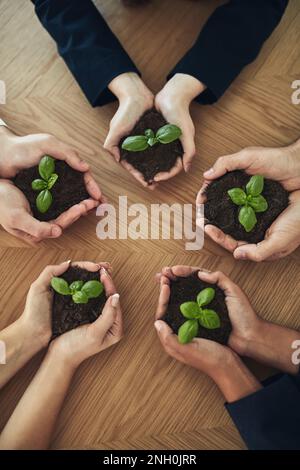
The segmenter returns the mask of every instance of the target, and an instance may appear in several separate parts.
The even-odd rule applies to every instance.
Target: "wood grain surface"
[[[223,270],[247,292],[261,316],[279,323],[299,328],[300,249],[279,262],[258,264],[235,261],[230,254],[207,239],[202,251],[186,252],[183,240],[99,240],[96,236],[97,217],[92,214],[74,224],[60,239],[45,241],[36,248],[32,248],[0,229],[0,328],[5,327],[21,314],[29,286],[47,264],[69,259],[76,260],[111,261],[114,271],[114,278],[121,296],[125,322],[125,338],[116,346],[85,362],[77,372],[61,413],[52,444],[52,448],[119,449],[244,449],[244,444],[223,405],[223,399],[217,389],[207,377],[170,359],[161,349],[153,327],[153,320],[158,292],[153,276],[165,265],[188,264]],[[202,173],[221,155],[234,152],[248,145],[280,146],[292,142],[300,135],[300,106],[291,104],[292,81],[300,78],[300,1],[291,0],[282,22],[265,45],[258,59],[246,68],[220,101],[213,106],[191,106],[196,128],[197,155],[190,175],[183,174],[161,186],[153,193],[143,189],[102,148],[110,120],[116,109],[116,103],[100,108],[92,109],[56,51],[54,43],[38,22],[30,1],[2,0],[0,4],[0,79],[7,83],[7,104],[0,107],[0,116],[18,133],[50,132],[74,146],[89,163],[96,178],[110,202],[117,203],[119,194],[128,196],[128,203],[193,203],[202,181]],[[204,1],[164,0],[139,9],[126,9],[116,0],[97,0],[96,4],[142,72],[145,81],[154,92],[159,91],[169,70],[192,44],[208,16],[221,1]],[[41,361],[42,354],[34,358],[0,393],[0,429],[4,425]],[[271,372],[249,361],[249,366],[261,379]]]

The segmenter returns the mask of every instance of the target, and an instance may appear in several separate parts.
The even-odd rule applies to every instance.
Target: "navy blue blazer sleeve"
[[[58,51],[77,81],[90,103],[94,106],[103,105],[116,99],[107,87],[113,78],[125,72],[139,72],[136,67],[91,0],[32,0],[35,6],[35,11],[41,23],[56,42]]]
[[[247,446],[251,450],[300,450],[300,374],[297,376],[292,376],[285,374],[279,374],[265,382],[263,388],[257,392],[246,397],[236,402],[225,405],[229,413]]]
[[[194,76],[207,86],[207,90],[195,99],[202,104],[210,104],[219,99],[244,67],[256,58],[263,44],[278,24],[288,4],[288,0],[232,0],[215,10],[206,23],[194,45],[172,71],[169,77],[177,73],[184,73]]]
[[[197,98],[200,103],[212,103],[220,97],[243,68],[256,57],[262,45],[279,22],[289,0],[233,0],[216,9],[201,32],[194,46],[177,65],[170,74],[185,73],[195,76],[207,86],[207,90]],[[55,41],[59,52],[90,102],[94,106],[102,105],[115,99],[107,87],[111,80],[122,73],[131,71],[139,73],[137,68],[108,26],[91,0],[33,0],[38,18]]]

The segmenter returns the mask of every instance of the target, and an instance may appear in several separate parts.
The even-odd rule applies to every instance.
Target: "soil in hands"
[[[36,199],[38,195],[38,192],[33,190],[31,186],[32,182],[36,179],[40,179],[38,168],[38,166],[33,167],[20,171],[14,179],[14,183],[24,194],[30,205],[33,216],[40,221],[47,221],[56,219],[61,214],[73,206],[90,197],[86,189],[84,179],[84,174],[73,169],[63,161],[55,160],[55,172],[59,177],[51,191],[53,198],[52,204],[46,213],[39,212],[36,206]]]
[[[106,301],[106,296],[104,290],[98,298],[90,299],[87,304],[75,304],[73,301],[71,296],[66,296],[58,294],[51,288],[54,293],[52,311],[52,337],[54,338],[81,325],[94,322],[100,315]],[[76,267],[70,267],[65,273],[60,276],[70,284],[74,281],[81,280],[85,282],[92,280],[96,280],[99,281],[99,272],[92,272]]]
[[[128,136],[125,136],[121,141],[119,146],[120,150],[121,160],[125,160],[129,163],[141,173],[147,183],[152,184],[155,175],[161,172],[168,172],[173,168],[178,158],[183,156],[183,150],[182,145],[179,139],[168,144],[162,144],[158,143],[144,151],[138,152],[132,152],[122,149],[122,143]],[[158,129],[167,124],[167,122],[160,113],[153,109],[154,110],[147,111],[140,119],[130,133],[129,136],[141,135],[148,129],[152,129],[156,133]]]
[[[231,236],[236,240],[242,240],[251,243],[257,243],[263,240],[268,229],[283,210],[286,209],[289,203],[289,194],[279,182],[267,179],[264,180],[264,188],[262,194],[268,202],[268,207],[267,211],[260,213],[256,213],[257,223],[252,231],[247,233],[240,223],[238,219],[240,207],[234,204],[231,200],[227,192],[230,189],[238,187],[244,190],[251,176],[242,171],[234,171],[226,174],[212,182],[207,188],[205,193],[207,200],[204,206],[204,213],[206,224],[210,224],[219,228],[225,233]]]
[[[215,296],[211,303],[206,308],[215,310],[219,315],[221,322],[220,328],[214,329],[206,329],[199,324],[199,328],[197,337],[208,339],[226,345],[232,330],[232,326],[230,321],[226,304],[224,292],[216,285],[207,283],[199,280],[197,271],[188,277],[179,277],[170,283],[170,298],[166,313],[162,318],[172,329],[177,334],[180,327],[187,319],[180,313],[180,305],[185,302],[190,301],[196,301],[197,296],[200,291],[208,287],[211,287],[215,289]]]

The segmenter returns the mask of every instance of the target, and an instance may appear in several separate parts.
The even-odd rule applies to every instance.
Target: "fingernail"
[[[203,175],[206,176],[212,176],[214,173],[214,168],[210,168],[210,169],[204,172]]]
[[[71,259],[70,259],[66,261],[69,265],[71,263]]]
[[[119,305],[119,301],[120,295],[117,293],[116,293],[111,296],[111,304],[113,308],[114,306],[114,308],[118,306]]]
[[[57,226],[53,226],[51,231],[52,235],[52,236],[56,237],[60,236],[62,232],[61,228]]]
[[[102,275],[102,274],[106,276],[109,276],[108,271],[103,267],[101,267],[100,271],[100,275]]]
[[[162,328],[161,329],[161,325],[160,321],[155,321],[154,326],[157,331],[160,332]]]

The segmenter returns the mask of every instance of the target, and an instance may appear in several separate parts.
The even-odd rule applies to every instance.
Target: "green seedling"
[[[32,189],[35,191],[39,192],[39,193],[36,199],[36,206],[39,212],[44,213],[48,211],[52,204],[53,200],[51,190],[57,181],[59,176],[55,172],[55,162],[53,158],[49,156],[45,155],[40,161],[38,169],[39,169],[40,179],[37,179],[32,182]]]
[[[265,212],[268,208],[268,204],[266,200],[262,194],[264,186],[264,177],[260,175],[252,176],[246,186],[245,191],[240,188],[235,188],[228,190],[228,194],[233,203],[240,206],[239,215],[239,222],[244,228],[246,232],[251,232],[257,223],[256,213]]]
[[[104,287],[102,283],[96,280],[86,281],[88,282],[80,281],[74,281],[69,285],[67,281],[62,278],[58,277],[53,277],[51,281],[51,285],[55,292],[62,295],[67,296],[72,296],[73,302],[76,304],[87,304],[90,299],[99,297],[103,293]]]
[[[180,128],[175,125],[167,124],[156,131],[156,135],[152,129],[147,129],[143,135],[131,136],[127,137],[122,144],[122,149],[132,152],[140,152],[145,150],[159,143],[164,144],[168,144],[176,140],[180,137],[182,133]]]
[[[187,319],[178,330],[178,339],[181,344],[185,344],[190,342],[198,335],[199,324],[203,327],[209,329],[216,329],[220,327],[221,323],[219,315],[213,309],[203,308],[211,303],[215,296],[215,289],[208,287],[198,293],[196,301],[188,301],[180,305],[180,310],[183,316]]]

